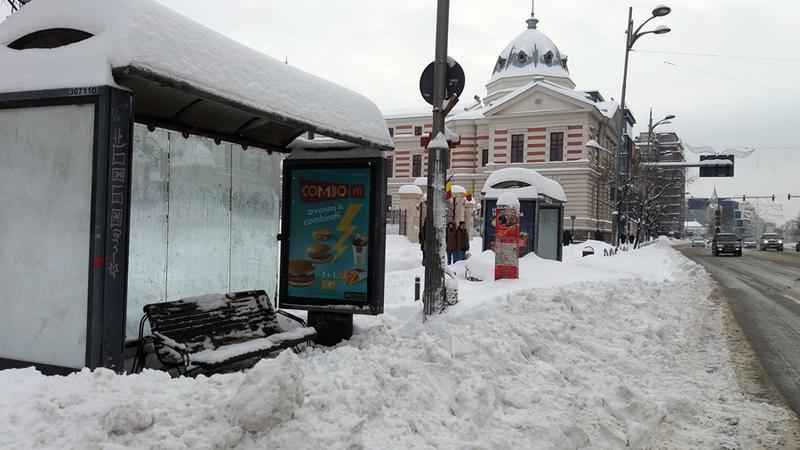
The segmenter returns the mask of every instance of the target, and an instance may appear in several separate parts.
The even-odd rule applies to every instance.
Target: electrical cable
[[[762,60],[765,61],[790,62],[800,62],[800,58],[786,58],[753,56],[733,55],[729,55],[709,53],[678,52],[674,51],[641,50],[632,49],[631,51],[642,53],[665,54],[689,56],[710,57],[737,59]]]
[[[724,75],[693,68],[673,63],[665,60],[664,63],[672,66],[712,76],[753,86],[786,93],[800,96],[800,92],[792,91],[785,89],[761,84],[735,78]]]

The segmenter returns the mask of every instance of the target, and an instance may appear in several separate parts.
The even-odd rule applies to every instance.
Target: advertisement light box
[[[384,163],[382,157],[350,160],[286,160],[284,164],[284,188],[280,293],[280,307],[285,308],[348,313],[379,314],[383,308],[385,233],[383,220],[385,188]]]

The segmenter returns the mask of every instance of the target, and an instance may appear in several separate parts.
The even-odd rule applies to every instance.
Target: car
[[[757,243],[754,241],[752,240],[748,240],[743,242],[743,248],[755,248],[757,247]]]
[[[693,237],[691,241],[691,247],[703,247],[703,249],[706,245],[706,241],[704,238],[700,237]]]
[[[732,233],[720,233],[715,235],[712,241],[712,253],[714,256],[718,256],[723,253],[729,253],[739,257],[742,256],[742,240],[738,238],[738,236]]]
[[[778,251],[783,251],[783,239],[776,233],[766,233],[761,236],[759,247],[761,251],[765,251],[770,248],[774,249]]]

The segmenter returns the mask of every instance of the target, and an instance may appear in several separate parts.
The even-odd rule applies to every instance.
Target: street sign
[[[465,85],[465,74],[462,67],[452,58],[448,58],[446,87],[445,100],[449,99],[456,95],[460,96],[464,89]],[[434,78],[434,61],[424,69],[420,79],[420,91],[424,100],[433,106]]]
[[[700,155],[700,161],[723,160],[729,160],[730,164],[715,166],[700,166],[700,177],[734,177],[734,155]]]

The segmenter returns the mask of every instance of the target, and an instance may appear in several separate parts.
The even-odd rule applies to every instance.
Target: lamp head
[[[663,25],[659,25],[653,32],[653,33],[658,35],[663,34],[669,33],[672,30],[668,27]]]
[[[657,6],[653,9],[652,14],[655,17],[662,17],[667,15],[671,13],[671,8],[667,6],[662,4]]]
[[[676,116],[671,114],[669,115],[668,115],[663,119],[666,120],[671,120],[675,118]]]

